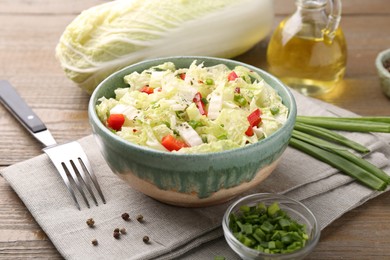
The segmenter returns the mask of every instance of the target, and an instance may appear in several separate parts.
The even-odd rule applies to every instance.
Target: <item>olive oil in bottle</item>
[[[345,39],[342,30],[338,25],[339,17],[336,25],[332,24],[333,30],[328,29],[330,23],[335,22],[328,20],[333,18],[325,14],[326,1],[321,0],[313,1],[297,0],[297,11],[290,17],[282,21],[271,37],[267,52],[267,59],[270,72],[281,79],[285,84],[308,96],[317,96],[331,91],[343,77],[345,72],[347,51]]]

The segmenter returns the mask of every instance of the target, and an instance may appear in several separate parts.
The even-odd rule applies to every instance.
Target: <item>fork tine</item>
[[[64,161],[66,162],[62,162],[62,166],[64,167],[65,171],[71,175],[75,183],[77,188],[81,194],[88,208],[90,208],[89,202],[88,201],[83,190],[78,178],[72,166],[71,165],[70,161]]]
[[[43,150],[49,157],[57,169],[65,183],[78,209],[81,210],[80,206],[75,195],[75,190],[74,186],[76,186],[89,209],[90,205],[84,191],[84,185],[98,207],[98,203],[90,182],[91,181],[99,194],[104,204],[106,204],[105,198],[94,174],[86,154],[81,146],[78,142],[74,141],[65,144],[48,147]]]
[[[62,164],[58,162],[59,163],[54,163],[54,165],[57,170],[60,174],[68,189],[78,209],[81,210],[80,206],[78,202],[74,192],[70,184],[69,179],[64,168]],[[51,154],[50,153],[46,153],[50,156],[48,157],[51,157]]]
[[[79,161],[81,165],[83,165],[90,177],[104,204],[106,204],[106,201],[99,184],[98,185],[97,179],[94,173],[87,157],[85,154],[86,153],[80,153],[79,157]],[[81,146],[80,147],[81,149]]]
[[[96,198],[93,192],[88,180],[87,179],[83,169],[80,163],[79,158],[76,159],[71,161],[71,163],[74,169],[81,177],[89,193],[93,199],[95,203],[96,206],[98,206],[98,203]]]

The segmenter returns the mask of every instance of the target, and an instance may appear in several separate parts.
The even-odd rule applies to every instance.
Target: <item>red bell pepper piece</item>
[[[260,109],[257,109],[253,111],[247,118],[250,125],[249,126],[245,133],[248,136],[253,136],[254,133],[253,128],[253,127],[258,126],[261,122],[261,113]]]
[[[207,115],[207,112],[206,111],[204,102],[202,101],[202,97],[200,92],[197,92],[194,97],[193,100],[193,101],[196,105],[199,110],[200,114],[203,115]]]
[[[174,150],[177,151],[184,147],[188,147],[186,143],[177,139],[173,136],[169,134],[165,136],[164,136],[161,143],[167,150],[172,151]]]
[[[253,127],[251,126],[249,126],[245,133],[247,136],[253,136],[254,134]]]
[[[180,74],[179,75],[182,80],[185,80],[186,76],[186,73],[182,73]]]
[[[229,73],[228,76],[228,81],[233,81],[238,78],[238,75],[233,71]]]
[[[143,87],[140,89],[140,92],[144,92],[145,93],[150,94],[154,93],[154,89],[150,87],[147,85]]]
[[[253,111],[247,118],[251,127],[258,126],[261,122],[261,113],[260,109],[257,109]]]
[[[122,114],[112,114],[108,117],[107,122],[107,126],[112,129],[117,131],[121,130],[121,128],[123,125],[125,121],[125,116]]]

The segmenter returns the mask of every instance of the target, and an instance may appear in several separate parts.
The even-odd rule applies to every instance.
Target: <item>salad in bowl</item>
[[[101,97],[96,107],[97,114],[102,122],[116,134],[126,140],[135,144],[162,151],[181,153],[199,153],[218,152],[241,147],[255,143],[269,136],[281,127],[286,121],[289,109],[282,103],[282,99],[274,89],[257,73],[243,66],[236,66],[231,69],[222,64],[207,67],[195,60],[188,68],[177,68],[173,62],[165,62],[145,70],[140,73],[135,71],[123,77],[129,87],[115,89],[115,97],[109,98]]]

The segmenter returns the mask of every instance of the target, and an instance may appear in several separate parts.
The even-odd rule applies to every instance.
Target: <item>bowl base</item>
[[[276,167],[280,159],[280,158],[269,164],[258,171],[253,179],[249,182],[244,182],[239,185],[226,189],[220,189],[208,197],[204,198],[199,198],[197,192],[188,193],[184,193],[173,190],[162,190],[151,183],[138,177],[131,172],[121,173],[123,174],[117,174],[133,188],[152,198],[164,203],[176,206],[185,207],[203,207],[215,205],[228,201],[247,191],[256,186],[269,176]]]

